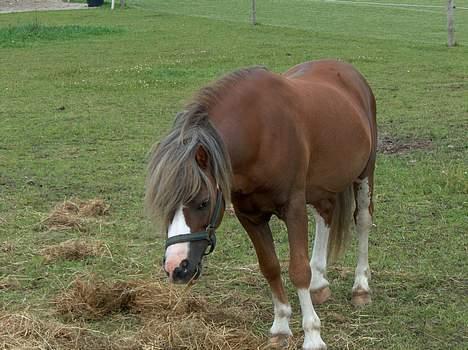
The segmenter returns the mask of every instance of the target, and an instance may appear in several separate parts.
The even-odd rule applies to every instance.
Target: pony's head
[[[212,251],[215,245],[214,229],[220,224],[224,212],[225,204],[230,198],[230,185],[231,171],[229,159],[222,140],[205,113],[188,110],[177,115],[173,128],[168,135],[154,147],[151,157],[146,187],[146,207],[148,212],[161,226],[167,237],[163,266],[172,283],[187,283],[198,278],[201,273],[203,256]]]

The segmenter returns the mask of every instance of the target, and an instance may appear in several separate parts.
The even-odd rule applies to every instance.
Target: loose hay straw
[[[109,251],[106,246],[102,241],[94,240],[93,241],[80,239],[71,239],[55,245],[51,245],[41,250],[41,254],[44,258],[46,262],[51,262],[57,260],[81,260],[88,257],[96,257],[105,255],[106,251]]]
[[[250,314],[255,311],[245,305],[241,300],[230,298],[231,305],[226,306],[226,300],[211,301],[199,296],[195,296],[190,293],[190,288],[181,289],[172,287],[161,281],[137,281],[109,283],[92,277],[87,279],[80,277],[75,280],[66,291],[57,296],[54,302],[58,312],[68,319],[77,320],[98,320],[113,313],[127,313],[132,314],[140,318],[144,325],[133,339],[144,348],[159,349],[197,349],[218,350],[231,349],[248,350],[264,348],[265,339],[255,334],[247,328],[252,326],[251,322],[255,315]]]
[[[51,230],[57,230],[76,229],[82,231],[86,231],[86,224],[90,219],[104,216],[108,213],[110,206],[100,199],[93,199],[86,201],[82,201],[78,199],[73,200],[69,200],[55,206],[47,218],[40,223],[40,228]]]
[[[91,349],[95,350],[102,349],[136,349],[135,342],[130,339],[121,338],[118,342],[114,343],[114,337],[91,329],[75,325],[67,325],[56,321],[46,320],[42,320],[28,313],[10,313],[0,312],[0,347],[3,349],[69,349],[80,350]]]

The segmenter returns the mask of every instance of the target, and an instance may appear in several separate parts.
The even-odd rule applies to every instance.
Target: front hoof
[[[331,296],[331,291],[329,287],[328,286],[317,290],[311,291],[311,295],[312,301],[314,305],[319,305],[325,303]]]
[[[354,290],[352,294],[352,304],[355,306],[363,306],[371,303],[371,297],[370,292],[359,288],[355,290]]]
[[[327,348],[326,344],[320,339],[320,341],[318,341],[312,344],[305,344],[304,342],[303,349],[304,350],[326,350]]]
[[[268,349],[287,349],[289,344],[289,337],[291,336],[284,334],[280,334],[276,335],[272,335],[269,340],[269,344]]]

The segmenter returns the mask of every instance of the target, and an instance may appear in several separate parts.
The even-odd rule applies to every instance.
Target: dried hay
[[[70,288],[58,296],[54,302],[59,313],[69,319],[78,320],[96,320],[112,313],[120,312],[131,313],[139,317],[144,323],[143,328],[135,335],[134,339],[142,348],[161,349],[211,349],[215,350],[232,349],[247,350],[264,348],[265,339],[248,329],[258,316],[258,310],[249,306],[248,300],[242,300],[233,296],[224,299],[210,300],[190,294],[190,288],[180,289],[171,286],[159,281],[133,281],[110,284],[93,277],[87,280],[79,277],[71,284]]]
[[[91,349],[95,350],[102,349],[129,349],[133,348],[134,343],[125,339],[119,339],[118,345],[113,343],[115,337],[83,327],[74,325],[66,325],[59,322],[49,320],[42,320],[32,315],[25,313],[20,313],[14,314],[10,313],[0,312],[0,347],[3,349],[74,349],[79,350]]]
[[[77,200],[69,200],[55,206],[51,213],[40,224],[41,229],[56,230],[76,229],[80,231],[86,231],[86,223],[91,219],[101,217],[108,214],[110,206],[100,199],[93,199],[86,201]]]
[[[103,200],[99,199],[93,199],[91,200],[79,203],[79,215],[83,217],[98,217],[102,216],[107,215],[110,207],[110,205],[106,204]]]
[[[88,257],[92,257],[103,256],[108,250],[104,243],[96,240],[94,241],[76,239],[72,239],[63,242],[59,244],[49,246],[41,250],[41,254],[44,258],[46,262],[50,262],[58,260],[80,260],[84,259]]]
[[[55,299],[54,303],[59,313],[73,320],[79,319],[86,320],[98,320],[111,313],[116,312],[125,312],[129,310],[133,304],[135,297],[135,292],[130,283],[120,282],[112,284],[101,281],[97,281],[94,277],[87,280],[79,277],[72,282],[69,289],[61,294]]]
[[[175,319],[162,322],[157,319],[148,322],[140,332],[138,336],[139,342],[153,349],[160,349],[189,350],[193,349],[214,350],[231,349],[242,350],[265,349],[264,340],[257,336],[247,329],[247,325],[240,327],[224,326],[211,322],[207,322],[201,315],[193,314],[183,318]]]

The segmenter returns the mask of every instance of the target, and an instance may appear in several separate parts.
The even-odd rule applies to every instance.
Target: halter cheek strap
[[[179,235],[168,238],[165,245],[165,249],[174,244],[187,242],[200,241],[207,241],[209,248],[204,252],[204,256],[212,253],[215,248],[216,244],[216,234],[215,236],[216,225],[218,222],[220,217],[222,205],[222,193],[218,188],[217,193],[215,207],[209,223],[205,230],[196,232]]]

